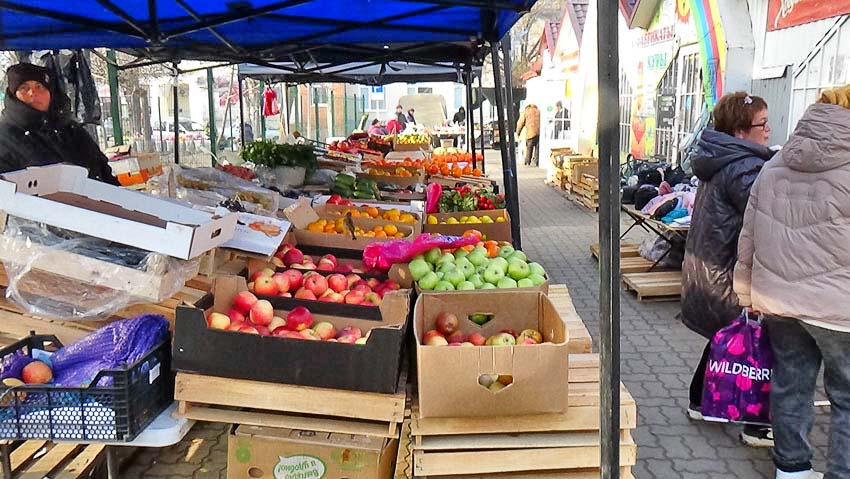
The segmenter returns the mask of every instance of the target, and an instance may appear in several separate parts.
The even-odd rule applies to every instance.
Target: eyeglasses
[[[750,125],[750,128],[761,128],[766,129],[770,128],[769,122],[768,121],[762,122],[764,123]]]

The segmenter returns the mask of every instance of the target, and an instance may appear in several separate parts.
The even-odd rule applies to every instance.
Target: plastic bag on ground
[[[745,312],[730,324],[722,329],[714,336],[705,375],[704,389],[701,410],[707,420],[756,424],[770,424],[770,379],[773,356],[768,335],[758,320],[752,318]]]
[[[432,236],[426,232],[411,241],[400,240],[385,242],[372,243],[366,246],[363,253],[363,263],[368,268],[386,271],[394,264],[409,262],[413,258],[419,254],[423,254],[433,248],[450,249],[477,244],[481,240],[475,236],[466,237],[446,236]]]
[[[200,259],[182,260],[10,216],[7,220],[6,230],[0,236],[0,252],[8,280],[6,296],[24,309],[28,313],[38,316],[68,320],[94,319],[112,314],[132,304],[163,302],[181,290],[188,280],[197,275]]]

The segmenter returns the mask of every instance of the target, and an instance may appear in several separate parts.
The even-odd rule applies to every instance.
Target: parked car
[[[191,119],[179,119],[179,131],[181,136],[181,140],[204,140],[207,136],[206,127],[200,123],[192,121]],[[161,131],[163,139],[174,139],[174,125],[173,120],[163,120],[160,124],[154,123],[152,126],[154,139],[158,139]]]

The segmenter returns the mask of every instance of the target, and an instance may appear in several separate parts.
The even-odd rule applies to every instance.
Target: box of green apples
[[[499,289],[518,289],[548,293],[549,281],[544,268],[538,263],[529,261],[524,253],[508,245],[503,245],[492,256],[484,246],[478,246],[470,251],[460,248],[450,252],[435,248],[415,258],[405,265],[396,265],[390,272],[390,277],[406,288],[415,284],[418,292],[442,292]]]

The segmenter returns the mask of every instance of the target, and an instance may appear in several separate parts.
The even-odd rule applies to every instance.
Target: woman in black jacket
[[[738,241],[751,188],[765,162],[771,158],[774,152],[767,147],[770,132],[767,103],[761,98],[741,92],[724,95],[713,110],[714,127],[705,130],[699,142],[697,154],[692,163],[693,169],[700,182],[685,251],[681,305],[681,317],[685,325],[709,340],[691,383],[688,416],[693,419],[703,419],[700,409],[702,399],[705,370],[710,350],[710,341],[718,331],[732,322],[742,312],[733,289],[733,273],[737,258]],[[772,445],[765,430],[747,427],[742,437],[747,444],[758,446]]]
[[[42,166],[60,163],[66,163],[86,167],[89,171],[89,177],[114,185],[118,185],[106,158],[94,140],[84,128],[73,120],[70,114],[70,100],[62,94],[56,94],[50,72],[45,68],[29,64],[16,64],[7,69],[8,85],[5,98],[5,108],[0,119],[0,174],[33,166]]]

